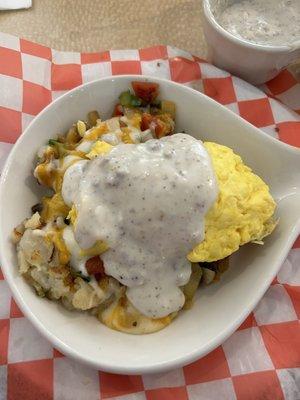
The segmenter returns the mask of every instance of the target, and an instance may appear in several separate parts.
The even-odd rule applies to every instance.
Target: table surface
[[[33,0],[33,7],[27,10],[5,11],[0,11],[0,31],[13,34],[48,46],[59,50],[80,51],[96,51],[108,49],[140,48],[158,44],[169,44],[186,50],[204,58],[206,54],[206,46],[202,26],[202,13],[201,6],[202,0],[61,0]]]

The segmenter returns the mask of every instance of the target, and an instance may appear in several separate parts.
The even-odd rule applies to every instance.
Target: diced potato
[[[87,129],[85,123],[83,121],[79,120],[76,125],[77,129],[78,132],[81,137],[83,137]]]
[[[24,224],[22,223],[15,228],[14,229],[11,236],[13,243],[17,244],[21,239],[25,230]]]
[[[24,233],[20,241],[19,246],[23,253],[26,260],[30,265],[39,266],[47,263],[50,261],[53,251],[53,244],[46,236],[44,231],[36,229],[35,230],[27,229]]]
[[[212,283],[214,279],[216,274],[215,271],[212,270],[204,267],[202,267],[203,273],[203,279],[204,283],[208,285],[208,284]]]
[[[114,117],[106,121],[106,126],[107,124],[108,131],[112,131],[113,132],[120,129],[120,126],[119,117]]]
[[[26,221],[24,225],[26,229],[36,229],[40,227],[41,227],[41,218],[39,213],[37,212],[33,214],[31,218]]]
[[[192,263],[192,271],[191,276],[189,281],[186,285],[182,287],[182,290],[185,296],[185,308],[190,308],[192,305],[193,299],[200,282],[202,277],[202,269],[199,265],[199,264],[194,263],[193,265]]]
[[[220,273],[224,273],[229,267],[229,257],[227,257],[225,258],[220,260],[216,262],[217,264],[217,269]]]
[[[17,251],[18,249],[17,254],[18,263],[20,274],[25,274],[30,269],[30,265],[26,260],[24,252],[18,246]]]
[[[70,128],[66,136],[66,144],[71,145],[73,145],[79,142],[81,138],[80,134],[78,132],[76,127],[74,126]]]
[[[169,115],[173,118],[171,119],[175,119],[176,111],[176,107],[174,102],[166,100],[162,100],[161,103],[161,109],[162,113],[171,114]]]
[[[100,118],[99,113],[95,110],[90,112],[89,112],[87,116],[88,122],[88,123],[90,126],[91,127],[96,126],[98,118],[99,120]]]
[[[100,298],[98,297],[96,293],[90,285],[82,280],[82,279],[77,277],[76,282],[79,286],[79,288],[75,293],[73,297],[72,303],[74,307],[74,308],[82,310],[87,310],[92,308],[98,306],[101,302]]]

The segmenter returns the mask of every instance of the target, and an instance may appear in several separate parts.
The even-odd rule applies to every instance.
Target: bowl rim
[[[18,305],[24,314],[41,334],[48,339],[51,344],[65,355],[77,360],[86,365],[91,366],[100,370],[115,373],[130,375],[134,374],[155,373],[171,370],[188,364],[204,356],[213,350],[222,343],[236,330],[258,303],[274,278],[292,245],[300,232],[300,218],[298,224],[287,241],[282,252],[282,256],[278,259],[273,272],[269,274],[269,278],[264,285],[261,285],[257,294],[253,299],[250,306],[241,313],[232,324],[228,326],[218,335],[211,340],[204,350],[195,349],[181,356],[164,362],[154,363],[140,367],[124,366],[116,366],[110,362],[99,360],[91,360],[69,346],[52,333],[40,322],[38,318],[31,310],[29,305],[22,298],[22,294],[19,290],[10,271],[11,267],[9,260],[4,257],[5,251],[4,240],[1,235],[0,242],[0,255],[3,274],[9,286]],[[184,92],[189,92],[193,95],[204,97],[206,101],[218,107],[224,108],[227,112],[242,120],[244,124],[249,125],[270,141],[279,146],[293,153],[299,155],[299,150],[268,135],[217,102],[204,94],[190,87],[165,79],[157,77],[145,75],[119,75],[106,77],[85,83],[67,92],[53,101],[40,112],[31,122],[15,143],[5,163],[0,180],[0,203],[3,195],[6,177],[8,175],[16,150],[22,143],[25,137],[30,134],[31,127],[37,119],[43,118],[45,113],[57,103],[62,102],[72,94],[104,81],[128,80],[155,81],[164,85],[169,85],[178,87]],[[0,212],[0,228],[2,225],[2,215]]]
[[[300,41],[296,41],[297,45],[295,47],[287,45],[283,45],[261,44],[252,42],[234,35],[222,27],[217,21],[212,12],[210,5],[210,0],[203,0],[202,6],[203,14],[207,21],[214,29],[218,31],[218,33],[230,41],[245,48],[250,48],[262,52],[274,53],[289,52],[300,50]]]

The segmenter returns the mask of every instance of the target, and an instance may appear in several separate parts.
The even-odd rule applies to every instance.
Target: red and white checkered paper
[[[136,376],[124,376],[93,370],[65,357],[52,347],[48,341],[41,336],[19,310],[0,271],[0,399],[19,400],[91,400],[102,399],[135,400],[268,400],[300,400],[300,238],[294,245],[275,280],[255,310],[235,333],[221,346],[203,358],[185,367],[164,374]],[[73,87],[100,77],[122,74],[144,74],[166,78],[191,86],[205,93],[274,137],[300,148],[300,85],[289,71],[285,70],[277,77],[259,89],[231,75],[184,51],[168,46],[159,46],[137,50],[116,50],[93,53],[60,52],[16,37],[0,33],[0,165],[2,166],[13,144],[32,119],[51,101]]]

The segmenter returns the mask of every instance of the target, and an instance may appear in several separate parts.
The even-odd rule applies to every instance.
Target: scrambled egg
[[[217,178],[219,189],[219,195],[217,201],[207,214],[205,220],[205,239],[188,255],[188,259],[193,262],[210,262],[222,259],[237,251],[240,246],[248,242],[255,241],[259,241],[272,232],[276,224],[272,218],[276,205],[270,193],[268,187],[261,178],[254,174],[251,169],[244,164],[240,156],[236,155],[230,148],[215,143],[207,142],[204,144],[211,157]]]

